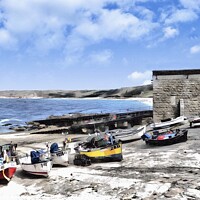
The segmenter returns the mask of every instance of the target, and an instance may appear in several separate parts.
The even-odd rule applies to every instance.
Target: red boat
[[[10,180],[13,176],[16,171],[17,166],[16,157],[16,149],[17,145],[11,143],[9,144],[0,145],[0,181],[10,181]]]
[[[3,165],[0,165],[0,180],[5,180],[10,181],[10,180],[13,176],[16,171],[17,166],[16,163],[17,162],[12,161],[8,163],[4,163]]]

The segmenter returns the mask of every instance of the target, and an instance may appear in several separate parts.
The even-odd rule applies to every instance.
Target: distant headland
[[[151,84],[149,85],[138,86],[132,87],[124,87],[119,89],[99,90],[8,90],[0,91],[0,98],[114,98],[118,99],[131,98],[152,98],[153,96],[153,85]]]

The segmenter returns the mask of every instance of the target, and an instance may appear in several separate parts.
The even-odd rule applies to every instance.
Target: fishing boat
[[[146,131],[146,125],[142,126],[138,127],[140,128],[134,129],[134,128],[127,130],[121,130],[117,132],[114,132],[112,133],[114,137],[123,143],[129,142],[141,139],[141,137]]]
[[[17,168],[16,162],[12,161],[11,162],[3,164],[0,163],[0,181],[2,180],[7,181],[9,182],[15,173]]]
[[[15,144],[9,143],[11,144],[6,144],[0,145],[0,181],[4,181],[9,182],[15,173],[17,168],[17,163],[16,152],[17,144]]]
[[[111,161],[122,161],[123,157],[122,156],[122,143],[118,143],[113,145],[103,147],[95,148],[91,149],[79,150],[79,154],[81,155],[85,155],[87,158],[91,159],[91,162],[98,162],[104,161],[102,162]]]
[[[88,137],[87,142],[84,142],[78,145],[78,147],[76,147],[76,150],[79,155],[85,155],[81,157],[88,158],[92,161],[90,162],[107,161],[120,161],[123,159],[122,152],[122,142],[115,140],[111,135],[109,140],[104,138],[102,134],[97,134],[95,137],[91,136]]]
[[[39,176],[48,177],[52,167],[52,164],[51,159],[45,154],[47,153],[42,150],[37,150],[35,151],[31,151],[30,154],[20,159],[20,164],[22,169],[25,173]]]
[[[55,165],[68,166],[69,164],[68,154],[68,150],[63,147],[64,148],[58,147],[58,144],[56,143],[52,143],[50,147],[50,156],[52,161],[52,165],[55,166]]]
[[[179,117],[170,119],[162,120],[161,122],[155,123],[150,124],[150,127],[154,129],[154,130],[163,128],[175,126],[180,125],[182,125],[188,122],[187,118],[185,116],[181,116]]]
[[[145,133],[142,137],[142,139],[147,143],[145,144],[151,145],[155,145],[159,146],[175,144],[176,143],[183,142],[187,141],[187,137],[188,131],[187,129],[181,129],[183,130],[177,129],[175,130],[169,130],[164,132],[154,131],[153,130],[153,134],[147,133]]]

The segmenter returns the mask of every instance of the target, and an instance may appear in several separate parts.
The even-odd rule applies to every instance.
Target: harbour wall
[[[119,128],[130,128],[136,125],[152,123],[153,111],[151,110],[145,110],[143,111],[139,111],[120,113],[112,114],[108,113],[100,114],[74,114],[66,116],[58,117],[53,117],[46,119],[29,122],[34,128],[34,133],[57,133],[65,131],[71,134],[76,133],[92,133],[96,130],[94,129],[99,129],[100,131],[104,131],[107,129],[111,130]],[[49,128],[49,127],[54,127],[50,129]]]

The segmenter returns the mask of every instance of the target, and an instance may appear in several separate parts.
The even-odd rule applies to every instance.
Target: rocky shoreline
[[[19,166],[16,174],[7,186],[0,186],[0,191],[1,199],[7,199],[9,194],[9,199],[27,199],[25,200],[41,199],[45,200],[50,199],[70,199],[68,200],[83,199],[127,200],[131,199],[146,200],[160,199],[181,200],[200,199],[200,150],[199,145],[200,135],[199,137],[200,126],[190,128],[188,123],[181,128],[188,128],[188,141],[168,146],[155,147],[146,145],[144,141],[140,140],[133,142],[123,144],[123,161],[119,162],[103,163],[96,163],[86,167],[75,166],[71,163],[68,167],[57,167],[52,169],[49,178],[36,178],[27,176],[23,174]],[[2,140],[6,142],[12,140],[18,143],[18,149],[22,154],[33,148],[40,147],[44,147],[44,142],[49,141],[54,141],[61,142],[65,136],[61,134],[41,135],[34,136],[27,133],[15,133],[8,136],[3,135]],[[76,136],[83,140],[83,136]]]

